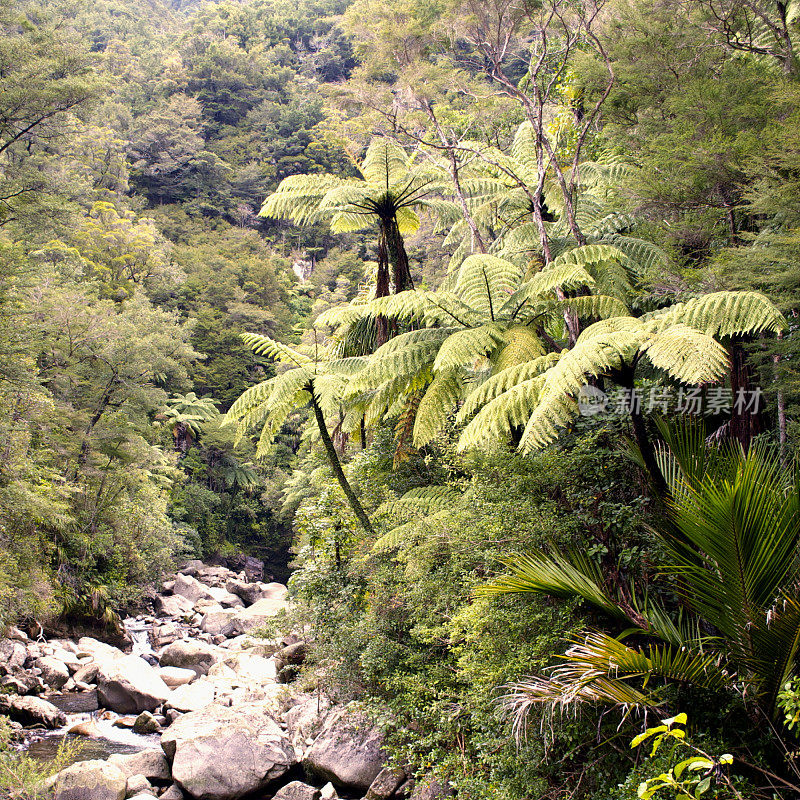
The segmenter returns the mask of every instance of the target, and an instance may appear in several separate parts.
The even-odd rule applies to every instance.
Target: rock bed
[[[168,800],[234,800],[245,797],[279,800],[332,800],[340,796],[373,800],[432,800],[449,794],[431,780],[415,784],[404,771],[387,768],[381,732],[354,705],[334,707],[322,696],[302,694],[290,683],[305,655],[305,644],[294,634],[272,642],[251,636],[287,606],[285,585],[248,580],[245,574],[193,560],[154,597],[154,614],[127,621],[129,628],[149,631],[149,642],[138,637],[132,654],[94,639],[33,641],[18,629],[0,643],[0,683],[15,694],[0,695],[0,712],[7,714],[20,731],[37,728],[91,737],[103,737],[102,717],[143,736],[140,752],[111,755],[107,760],[78,761],[51,779],[55,800],[147,800],[156,796]],[[46,698],[79,695],[84,708],[98,708],[98,712],[69,717]]]

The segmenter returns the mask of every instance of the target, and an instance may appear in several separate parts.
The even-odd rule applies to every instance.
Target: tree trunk
[[[757,409],[753,410],[749,406],[749,401],[753,398],[752,379],[752,372],[749,366],[742,341],[739,337],[734,337],[731,346],[731,373],[732,409],[729,429],[730,435],[740,442],[745,452],[748,451],[753,438],[764,431],[763,413]]]
[[[381,219],[378,246],[378,268],[376,278],[376,299],[390,295],[389,262],[386,226]],[[379,347],[389,340],[389,322],[387,318],[381,315],[376,318],[376,345]]]
[[[324,416],[312,384],[308,389],[311,396],[311,404],[327,456],[331,467],[352,509],[360,524],[369,535],[374,535],[374,530],[368,517],[345,475],[337,452],[328,431]]]
[[[408,258],[403,239],[400,233],[396,217],[394,216],[385,222],[386,239],[389,262],[392,268],[395,287],[395,293],[397,293],[414,288],[410,270]]]
[[[633,394],[635,389],[634,368],[630,366],[625,368],[618,376],[619,384],[631,393],[630,416],[635,440],[641,453],[644,464],[656,491],[661,498],[669,496],[669,488],[657,462],[653,445],[647,430],[646,420],[641,411],[640,404]]]

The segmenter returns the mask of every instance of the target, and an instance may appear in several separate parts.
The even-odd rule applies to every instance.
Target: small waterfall
[[[151,634],[153,627],[153,623],[144,620],[140,618],[128,618],[123,621],[123,625],[131,640],[132,644],[132,654],[140,656],[153,655],[153,651],[151,641]]]

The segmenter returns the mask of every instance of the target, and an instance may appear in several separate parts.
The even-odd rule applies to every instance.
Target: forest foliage
[[[0,0],[0,625],[66,621],[113,625],[179,559],[258,555],[276,579],[290,579],[296,624],[310,623],[310,662],[302,679],[369,705],[383,723],[395,763],[436,776],[461,798],[792,797],[800,790],[797,739],[800,621],[796,455],[800,438],[800,3],[771,0],[549,0],[519,4],[488,0],[100,0]]]

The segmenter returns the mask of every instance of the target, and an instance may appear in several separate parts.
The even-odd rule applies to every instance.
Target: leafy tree
[[[614,263],[621,271],[625,257],[621,251],[584,248],[572,252],[572,259],[557,259],[546,269],[523,281],[523,268],[494,256],[474,254],[465,259],[448,287],[434,292],[415,291],[330,311],[316,321],[320,326],[338,320],[350,325],[384,314],[405,321],[413,329],[390,340],[371,355],[366,367],[353,377],[347,389],[358,416],[365,414],[369,423],[397,414],[405,407],[406,424],[413,429],[413,444],[418,447],[431,442],[457,404],[489,376],[525,368],[531,376],[546,370],[558,359],[556,339],[561,339],[565,309],[585,319],[616,315],[624,311],[625,304],[611,295],[589,295],[563,300],[565,290],[596,286],[595,276]]]
[[[200,432],[203,424],[219,416],[219,411],[211,397],[198,398],[193,391],[170,399],[166,409],[162,415],[170,428],[178,450],[185,453]]]

